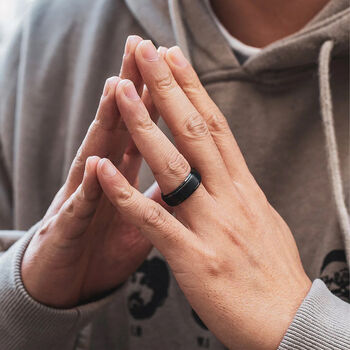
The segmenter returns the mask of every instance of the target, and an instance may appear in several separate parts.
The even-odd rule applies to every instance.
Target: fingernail
[[[101,169],[103,174],[108,177],[112,177],[112,176],[116,175],[117,172],[115,168],[111,162],[107,159],[103,159],[102,162],[102,169]]]
[[[124,52],[126,56],[129,52],[130,53],[132,45],[137,42],[138,38],[136,35],[132,35],[128,36],[126,43]]]
[[[187,65],[187,61],[181,50],[178,46],[174,46],[168,50],[168,53],[171,60],[174,64],[180,67],[184,67]]]
[[[158,53],[155,47],[151,41],[149,40],[145,40],[147,41],[143,41],[141,48],[141,52],[144,59],[148,61],[155,61],[159,59]]]
[[[164,57],[166,55],[168,48],[161,46],[159,46],[157,52],[158,50],[159,55],[163,56]]]
[[[140,98],[136,90],[134,84],[130,81],[126,81],[128,82],[124,83],[123,90],[124,94],[130,99],[135,101],[140,99]]]
[[[121,79],[119,77],[115,76],[108,78],[105,83],[103,91],[103,96],[107,96],[110,90],[111,84],[112,86],[114,82],[115,83],[115,87],[118,86],[119,83]]]
[[[88,164],[94,159],[98,157],[96,156],[89,156],[88,158],[87,156],[86,163]]]

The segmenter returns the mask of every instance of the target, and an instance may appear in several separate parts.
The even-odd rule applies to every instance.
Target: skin
[[[114,91],[122,78],[113,76],[106,81],[96,116],[71,166],[67,180],[55,197],[42,221],[41,226],[32,239],[24,255],[22,263],[22,277],[24,285],[31,296],[41,303],[58,308],[68,308],[97,297],[116,287],[127,279],[145,259],[153,245],[141,234],[138,228],[124,221],[103,193],[96,174],[97,165],[100,158],[108,155],[110,160],[119,167],[125,177],[137,188],[139,170],[142,158],[128,132],[117,108]],[[136,66],[134,52],[137,45],[142,39],[132,35],[127,42],[121,72],[121,77],[132,79],[153,120],[157,121],[158,113],[154,106],[147,89],[143,89],[143,82]],[[157,201],[161,200],[158,186],[153,186],[146,194]]]
[[[207,94],[190,64],[186,61],[178,47],[170,48],[164,57],[160,56],[150,41],[143,41],[136,47],[135,56],[137,66],[157,108],[174,136],[176,148],[151,119],[131,80],[123,80],[117,85],[116,100],[122,117],[136,145],[151,169],[163,193],[168,193],[180,185],[190,170],[190,164],[202,174],[202,183],[188,199],[174,208],[174,216],[153,200],[147,198],[135,189],[108,159],[100,159],[97,166],[97,175],[104,192],[126,222],[139,227],[141,231],[166,258],[180,287],[190,303],[210,330],[230,349],[273,349],[277,348],[302,301],[311,287],[311,282],[304,272],[293,236],[287,225],[270,204],[252,176],[223,115]]]
[[[306,25],[330,0],[293,0],[293,1],[279,0],[211,0],[211,5],[215,13],[226,29],[237,39],[248,45],[256,47],[264,47],[279,39],[283,38],[296,32]]]
[[[69,308],[105,294],[126,280],[145,259],[153,244],[164,255],[189,302],[211,331],[230,349],[276,349],[296,312],[311,286],[311,282],[304,272],[293,236],[285,222],[271,206],[250,172],[223,115],[207,94],[190,64],[185,60],[179,48],[160,48],[157,52],[151,43],[134,36],[128,40],[120,76],[107,79],[96,116],[72,164],[67,180],[56,196],[26,251],[22,263],[22,280],[29,294],[41,303],[58,308]],[[190,164],[202,174],[202,183],[192,196],[175,208],[174,217],[169,213],[170,209],[160,200],[160,191],[167,194],[179,186],[190,171]],[[147,161],[158,183],[145,196],[137,190],[137,177],[142,156]],[[162,115],[176,141],[176,148],[156,126],[158,112]]]

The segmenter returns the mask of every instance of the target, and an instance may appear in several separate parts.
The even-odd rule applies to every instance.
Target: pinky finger
[[[188,230],[181,223],[159,204],[143,195],[128,183],[126,179],[107,158],[99,161],[97,168],[97,176],[104,192],[111,202],[121,215],[124,220],[140,228],[145,235],[152,243],[165,257],[169,257],[169,255],[178,254],[184,250],[192,236]]]

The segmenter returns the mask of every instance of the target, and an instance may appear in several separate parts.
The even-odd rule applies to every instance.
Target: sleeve
[[[331,293],[321,279],[316,279],[313,283],[311,289],[298,310],[282,341],[279,346],[278,350],[350,350],[350,305]]]
[[[71,350],[75,348],[78,340],[80,331],[87,325],[115,299],[115,295],[121,292],[119,288],[102,299],[70,309],[57,309],[46,306],[36,301],[27,293],[21,278],[21,263],[24,252],[32,237],[39,227],[40,221],[27,231],[13,231],[13,210],[12,195],[13,191],[12,176],[12,152],[15,129],[18,70],[21,69],[21,53],[22,30],[20,24],[11,39],[5,46],[1,47],[0,58],[0,349],[5,350],[36,350],[40,349],[63,350]]]
[[[2,255],[0,255],[0,339],[1,349],[8,350],[35,350],[39,349],[64,350],[73,350],[78,337],[79,332],[87,325],[115,299],[116,295],[122,292],[123,286],[117,289],[106,297],[93,302],[69,309],[57,309],[46,306],[34,300],[27,292],[22,282],[20,268],[23,255],[28,244],[31,238],[38,228],[41,222],[38,222],[19,240],[14,244]]]
[[[20,22],[10,37],[6,42],[1,42],[0,53],[0,234],[2,229],[13,229],[12,190],[12,182],[11,178],[12,158],[15,131],[16,97],[17,83],[20,60],[20,56],[22,37],[22,26]]]

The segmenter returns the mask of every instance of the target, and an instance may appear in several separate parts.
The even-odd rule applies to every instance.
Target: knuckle
[[[155,86],[156,89],[161,92],[165,92],[173,89],[176,85],[175,79],[170,71],[168,71],[165,75],[161,76],[155,78],[154,82]]]
[[[190,166],[189,164],[183,156],[182,154],[178,153],[174,154],[176,155],[171,156],[169,161],[167,164],[167,172],[175,176],[175,178],[184,177],[182,176],[187,176],[190,171]]]
[[[119,122],[118,118],[114,118],[113,115],[111,115],[109,111],[105,111],[102,107],[96,117],[96,118],[92,123],[89,131],[93,133],[97,133],[100,130],[111,131],[115,129],[118,126]]]
[[[189,115],[185,122],[185,135],[186,135],[190,138],[202,138],[208,136],[209,132],[208,127],[205,121],[202,116],[198,113],[194,113],[190,115]]]
[[[148,132],[154,130],[155,123],[154,125],[154,123],[149,116],[145,114],[140,114],[135,120],[135,131],[134,131],[131,132],[132,135],[136,130],[138,132]]]
[[[103,125],[103,123],[102,123],[100,118],[96,119],[96,117],[91,124],[90,124],[88,132],[89,135],[96,133],[100,127],[101,128]]]
[[[208,116],[207,119],[207,124],[211,132],[217,133],[221,133],[228,132],[230,129],[226,119],[222,114],[215,110],[211,110],[213,111],[210,111]]]
[[[197,95],[201,90],[201,84],[199,80],[190,76],[190,77],[184,79],[184,80],[181,85],[182,88],[185,93],[190,96]]]
[[[81,168],[85,167],[85,162],[86,160],[83,154],[83,148],[84,147],[80,146],[74,159],[74,167]]]
[[[91,218],[95,212],[95,208],[91,206],[86,206],[86,201],[84,192],[82,190],[80,185],[75,193],[66,201],[62,207],[62,211],[61,213],[65,216],[67,220],[72,220],[74,219],[83,220]]]
[[[71,212],[72,214],[75,218],[83,220],[83,219],[87,219],[93,216],[95,209],[93,206],[87,205],[88,201],[86,197],[85,192],[81,186],[80,184],[78,191],[71,202],[70,207]]]
[[[207,249],[203,254],[202,258],[204,267],[206,271],[209,275],[210,276],[214,278],[219,277],[225,271],[227,271],[228,267],[223,258],[216,253],[213,249]]]
[[[87,189],[89,190],[83,188],[82,186],[81,191],[78,197],[79,197],[79,200],[82,201],[89,203],[93,203],[97,201],[99,199],[100,195],[99,187],[95,186],[92,188]]]
[[[74,218],[74,214],[75,210],[74,209],[74,205],[72,197],[71,197],[63,204],[62,208],[61,213],[69,220]]]
[[[148,226],[157,227],[163,227],[164,223],[165,223],[164,216],[161,211],[159,207],[155,205],[149,205],[144,211],[142,217],[143,223]]]
[[[124,207],[128,207],[132,204],[133,200],[133,192],[130,185],[120,188],[118,187],[115,192],[116,193],[116,197],[115,202],[118,203],[119,206]]]

